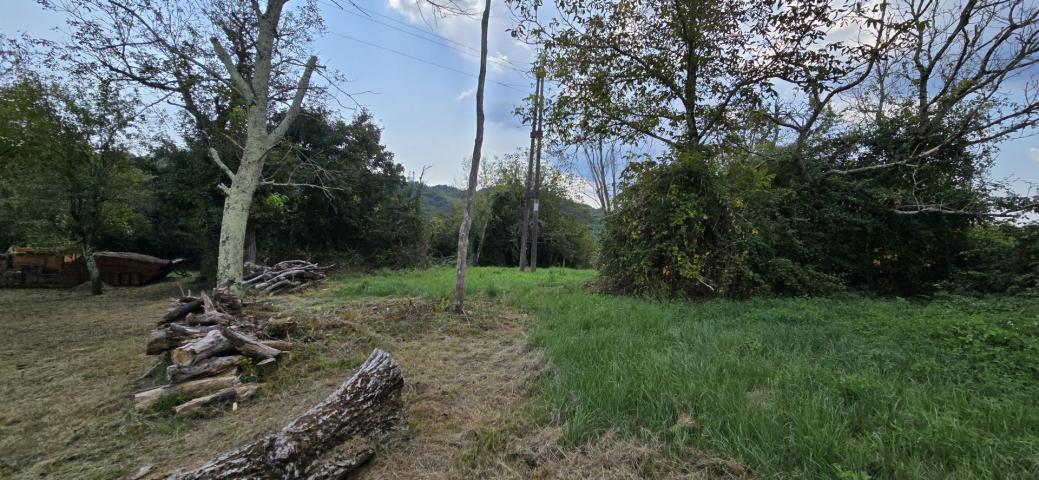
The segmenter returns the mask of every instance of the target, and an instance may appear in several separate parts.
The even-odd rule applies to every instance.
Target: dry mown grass
[[[399,298],[341,301],[318,295],[280,298],[271,313],[296,318],[304,328],[299,337],[308,340],[288,364],[265,380],[258,396],[233,412],[215,412],[210,418],[185,420],[156,413],[138,414],[131,410],[127,394],[140,387],[135,380],[155,363],[143,354],[144,337],[178,289],[173,281],[140,289],[115,289],[98,298],[81,291],[0,290],[0,357],[11,360],[0,365],[0,478],[125,478],[143,465],[155,465],[157,473],[200,464],[217,453],[252,440],[286,423],[326,396],[355,369],[375,346],[389,350],[405,370],[404,399],[410,413],[410,431],[392,441],[361,474],[366,478],[692,478],[742,476],[740,467],[695,454],[683,465],[667,460],[654,445],[637,444],[609,437],[596,444],[575,448],[562,448],[548,411],[532,394],[546,368],[539,352],[530,348],[524,336],[526,318],[492,303],[475,303],[465,319],[449,315],[441,307],[419,299]]]

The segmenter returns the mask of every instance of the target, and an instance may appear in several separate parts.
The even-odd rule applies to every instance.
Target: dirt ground
[[[177,468],[197,466],[218,453],[253,440],[287,423],[329,394],[377,347],[388,350],[405,370],[404,400],[409,412],[409,429],[383,447],[358,477],[371,479],[474,478],[632,479],[637,478],[729,478],[746,476],[739,465],[691,452],[681,460],[666,459],[653,444],[626,442],[609,436],[591,445],[564,448],[550,408],[538,402],[537,390],[551,373],[539,351],[530,347],[523,333],[529,319],[492,303],[473,303],[466,318],[447,314],[442,307],[417,299],[397,298],[342,301],[320,292],[280,298],[264,314],[294,317],[303,327],[299,340],[307,340],[288,364],[263,381],[259,395],[234,411],[220,410],[205,418],[184,419],[156,413],[138,414],[131,409],[129,394],[143,387],[138,380],[156,361],[142,354],[146,335],[181,287],[175,280],[147,287],[111,289],[98,298],[82,290],[0,290],[0,406],[0,478],[115,479],[131,477],[142,465],[154,466],[153,478]]]

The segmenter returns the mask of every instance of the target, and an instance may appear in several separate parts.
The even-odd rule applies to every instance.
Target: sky
[[[480,36],[479,17],[432,18],[428,11],[422,13],[414,0],[354,0],[363,12],[343,1],[319,0],[328,32],[316,42],[315,52],[323,64],[344,74],[350,82],[339,87],[352,94],[356,103],[372,112],[383,129],[383,142],[410,174],[426,166],[425,183],[461,185],[466,175],[466,159],[471,155],[475,132],[475,90]],[[489,44],[491,57],[485,103],[487,118],[483,155],[488,159],[524,148],[529,141],[529,131],[512,112],[532,90],[534,80],[528,73],[533,49],[513,39],[507,31],[514,21],[504,1],[493,0]],[[1019,193],[1027,193],[1025,182],[1039,183],[1039,138],[1030,131],[1028,136],[1003,142],[991,173],[996,178],[1016,178]],[[0,17],[0,33],[11,37],[23,32],[38,37],[60,40],[63,18],[39,7],[34,0],[3,0],[6,14]],[[464,0],[477,12],[483,5],[479,0]],[[351,101],[344,102],[348,107],[355,107]]]

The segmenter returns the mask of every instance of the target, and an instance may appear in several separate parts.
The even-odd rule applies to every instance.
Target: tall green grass
[[[611,429],[635,436],[650,432],[674,448],[692,446],[746,463],[760,478],[1039,478],[1039,300],[1019,298],[972,300],[954,298],[926,303],[858,297],[664,303],[590,293],[584,286],[596,276],[592,270],[543,269],[534,274],[521,274],[513,269],[479,268],[470,271],[468,294],[485,295],[536,315],[531,334],[557,369],[549,393],[565,424],[567,440],[583,443]],[[360,277],[339,277],[332,295],[419,295],[446,303],[453,285],[453,270],[435,269]]]

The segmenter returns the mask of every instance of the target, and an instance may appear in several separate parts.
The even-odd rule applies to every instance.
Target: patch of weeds
[[[243,357],[238,363],[239,379],[245,383],[253,383],[258,382],[260,378],[260,374],[259,370],[256,366],[256,362],[250,357]]]
[[[471,470],[476,470],[492,465],[508,445],[514,429],[509,425],[497,427],[487,427],[471,432],[473,439],[471,445],[466,448],[459,458],[460,465],[464,468]]]
[[[169,417],[174,415],[174,408],[179,405],[192,399],[191,398],[181,394],[172,394],[163,396],[144,411],[145,415],[159,417]]]

